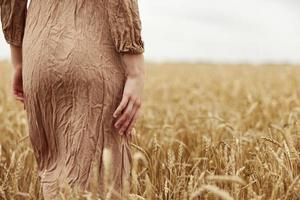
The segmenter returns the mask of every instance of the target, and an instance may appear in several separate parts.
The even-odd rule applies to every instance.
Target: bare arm
[[[13,66],[15,70],[21,70],[22,66],[22,47],[16,46],[12,44],[10,44],[11,56],[11,61]]]
[[[0,0],[0,17],[2,24],[2,29],[6,42],[10,45],[11,53],[11,61],[13,66],[15,70],[13,82],[13,92],[17,100],[23,101],[24,96],[23,96],[22,73],[22,45],[25,28],[26,19],[27,13],[27,0]]]
[[[17,46],[10,44],[11,54],[11,61],[13,66],[15,70],[13,80],[13,95],[15,96],[16,100],[18,100],[22,102],[24,102],[23,84],[22,77],[22,47]]]
[[[118,107],[114,113],[114,117],[118,119],[114,126],[119,129],[119,133],[129,135],[133,127],[138,116],[141,105],[141,98],[144,85],[144,43],[141,36],[141,21],[138,6],[138,0],[107,0],[107,5],[106,5],[108,16],[108,20],[112,37],[117,51],[121,54],[121,58],[124,65],[127,76],[122,99]]]
[[[125,85],[123,93],[123,97],[121,102],[115,112],[114,117],[119,117],[115,124],[116,128],[119,128],[119,134],[130,134],[137,119],[139,115],[140,110],[142,103],[142,95],[144,87],[145,70],[144,67],[144,58],[143,54],[127,54],[122,56],[122,59],[126,68],[127,75],[127,79]]]

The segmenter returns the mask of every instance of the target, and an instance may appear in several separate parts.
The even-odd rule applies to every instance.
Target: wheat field
[[[140,118],[137,122],[132,144],[133,167],[132,172],[132,185],[128,199],[167,200],[186,200],[207,199],[242,200],[246,199],[265,200],[295,200],[300,199],[300,127],[299,123],[300,115],[300,66],[276,65],[253,66],[247,65],[179,64],[147,64],[147,75]],[[7,62],[1,62],[0,68],[0,199],[42,199],[40,181],[36,173],[36,164],[28,137],[26,115],[21,104],[13,99],[11,92],[11,86],[12,66]],[[67,187],[60,191],[61,199],[100,199],[95,191],[76,192]]]

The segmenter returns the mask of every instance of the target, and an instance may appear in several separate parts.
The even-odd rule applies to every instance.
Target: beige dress
[[[27,0],[0,0],[2,28],[6,41],[11,44],[22,46],[23,64],[22,69],[26,111],[28,119],[30,139],[36,159],[45,199],[53,199],[56,194],[58,185],[64,182],[78,186],[83,189],[88,189],[93,178],[91,174],[94,165],[98,170],[99,176],[99,191],[103,188],[104,169],[103,158],[104,149],[111,151],[110,175],[113,181],[113,189],[121,193],[125,183],[131,180],[131,169],[132,161],[130,143],[131,137],[119,135],[113,125],[115,120],[112,116],[122,97],[123,88],[126,78],[125,69],[121,62],[120,55],[124,53],[137,54],[144,52],[144,45],[141,36],[141,22],[139,16],[137,0],[31,0],[27,11]]]

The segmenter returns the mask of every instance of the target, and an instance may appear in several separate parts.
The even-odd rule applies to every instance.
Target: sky
[[[223,62],[238,63],[242,62],[255,63],[300,63],[300,0],[139,0],[140,15],[142,22],[142,35],[145,45],[145,56],[148,61],[156,61],[217,62]],[[0,58],[9,58],[9,47],[5,41],[2,32],[0,32]]]

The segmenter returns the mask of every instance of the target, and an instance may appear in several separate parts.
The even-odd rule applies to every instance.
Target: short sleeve
[[[21,47],[22,45],[23,38],[24,34],[25,24],[27,12],[27,0],[0,0],[0,14],[2,26],[2,30],[6,41],[7,41],[7,43],[15,45]]]
[[[116,49],[120,53],[135,54],[139,54],[144,52],[144,43],[141,36],[141,29],[142,31],[141,21],[139,13],[139,9],[137,0],[107,0],[106,8],[108,13],[108,19],[110,30]]]

